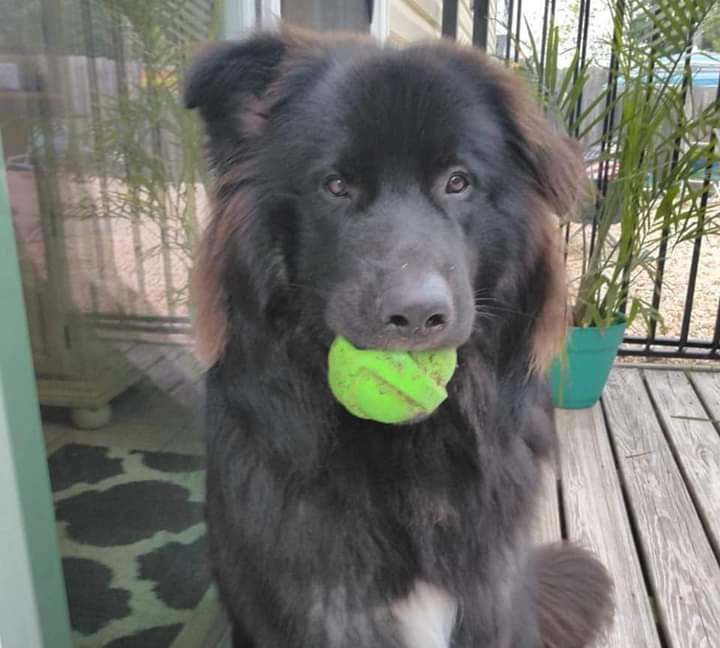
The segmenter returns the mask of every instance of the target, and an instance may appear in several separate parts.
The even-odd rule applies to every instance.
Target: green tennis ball
[[[431,413],[447,398],[446,386],[456,369],[457,359],[456,349],[452,349],[412,352],[357,349],[342,337],[337,337],[331,346],[328,359],[328,377],[331,390],[336,399],[351,413],[360,418],[391,424],[403,423]]]

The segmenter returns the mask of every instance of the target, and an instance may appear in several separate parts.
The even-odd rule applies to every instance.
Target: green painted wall
[[[17,256],[0,142],[0,643],[3,648],[70,648],[70,635],[65,594],[59,557],[43,438],[40,422]]]

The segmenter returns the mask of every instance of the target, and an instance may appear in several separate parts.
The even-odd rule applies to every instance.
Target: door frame
[[[236,0],[232,2],[225,2],[223,6],[222,35],[224,39],[236,39],[242,37],[255,28],[272,29],[281,20],[282,8],[281,0]]]
[[[390,0],[374,0],[372,4],[372,18],[370,28],[371,35],[381,43],[387,40],[390,35]]]
[[[0,537],[4,543],[0,562],[0,645],[4,648],[71,648],[69,617],[59,552],[43,434],[40,422],[39,410],[15,238],[10,209],[1,139],[0,140],[0,301],[4,313],[0,321]]]
[[[256,4],[255,0],[237,0],[233,2],[224,2],[223,6],[222,27],[221,31],[223,39],[236,39],[241,37],[256,25]]]

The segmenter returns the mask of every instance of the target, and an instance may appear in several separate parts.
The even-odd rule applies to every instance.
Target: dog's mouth
[[[364,288],[360,289],[355,285],[350,288],[342,287],[328,302],[325,313],[325,323],[331,335],[346,338],[356,349],[402,352],[418,352],[454,348],[458,348],[468,342],[473,332],[474,303],[464,293],[472,294],[470,288],[461,292],[454,290],[443,280],[438,288],[428,279],[421,286],[419,292],[413,284],[408,298],[396,287],[390,291]]]
[[[420,340],[402,342],[404,341],[390,340],[381,335],[371,336],[370,337],[353,335],[353,332],[348,333],[337,331],[333,331],[333,336],[344,338],[357,349],[363,351],[413,352],[432,351],[448,348],[458,348],[453,345],[440,345],[424,342]]]
[[[426,337],[420,336],[407,338],[402,336],[390,335],[386,332],[372,333],[368,334],[351,330],[346,330],[342,327],[331,327],[332,337],[343,337],[359,350],[372,350],[398,352],[420,352],[441,350],[450,348],[456,349],[461,347],[468,342],[470,335],[465,335],[463,331],[447,331],[447,335],[442,335]]]

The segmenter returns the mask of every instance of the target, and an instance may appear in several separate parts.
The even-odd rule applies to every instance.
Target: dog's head
[[[567,140],[554,134],[518,79],[476,52],[443,43],[392,51],[353,37],[326,39],[283,31],[212,47],[196,61],[187,78],[186,104],[199,109],[208,129],[210,158],[215,172],[214,207],[198,262],[195,284],[199,352],[210,362],[218,360],[233,337],[232,318],[241,317],[271,330],[301,327],[328,341],[340,334],[361,348],[419,349],[462,346],[472,338],[505,339],[530,369],[543,369],[565,331],[565,288],[553,219],[571,208],[582,186],[579,151]]]

